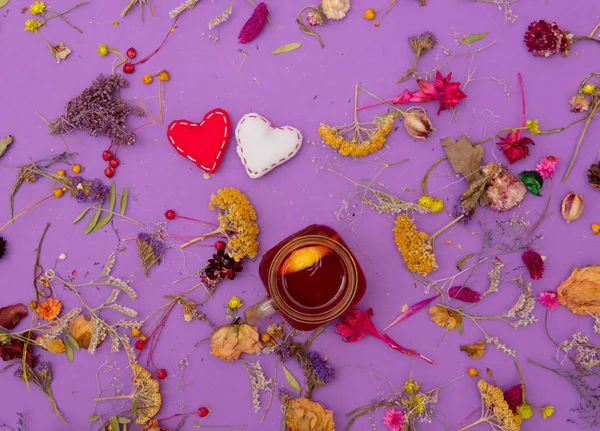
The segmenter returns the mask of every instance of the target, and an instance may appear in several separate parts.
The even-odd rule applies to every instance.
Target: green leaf
[[[275,55],[288,52],[293,51],[301,47],[302,45],[303,44],[296,42],[292,42],[294,43],[289,43],[277,48],[270,53]]]
[[[71,345],[75,350],[79,351],[80,349],[80,347],[77,341],[73,336],[69,334],[67,337],[68,340]]]
[[[9,3],[10,0],[0,0],[0,8],[1,8],[5,6]]]
[[[91,208],[92,207],[88,207],[82,211],[73,221],[72,224],[75,224],[83,218]]]
[[[127,425],[123,423],[122,426],[122,427],[121,431],[127,431]]]
[[[139,403],[139,396],[136,396],[133,401],[132,406],[131,412],[133,417],[135,417],[138,409]]]
[[[89,421],[91,422],[95,422],[99,420],[100,418],[100,416],[98,415],[93,415],[89,417]]]
[[[476,253],[470,253],[461,258],[457,263],[456,266],[459,271],[462,271],[463,268],[470,258],[476,255]]]
[[[525,171],[518,174],[519,178],[525,185],[528,191],[533,194],[537,196],[541,196],[540,192],[544,182],[539,172],[535,171]]]
[[[125,214],[126,206],[127,208],[128,198],[128,190],[126,186],[122,191],[120,203],[120,214],[123,215]]]
[[[74,358],[74,354],[73,350],[71,346],[67,341],[63,340],[63,342],[65,349],[66,354],[69,361],[69,362],[73,362]]]
[[[113,212],[109,213],[105,216],[101,218],[97,224],[93,229],[92,232],[96,232],[110,222],[113,216]]]
[[[131,423],[131,420],[125,417],[119,417],[118,420],[120,424],[127,424]]]
[[[112,211],[113,211],[116,201],[116,185],[114,181],[112,181],[111,184],[109,196],[109,210]]]
[[[458,332],[462,335],[464,330],[464,326],[462,320],[457,327]]]
[[[401,116],[403,113],[402,111],[396,110],[382,115],[380,115],[375,117],[376,120],[380,120],[385,119],[390,116],[394,117],[392,118],[397,118]]]
[[[109,421],[111,426],[112,430],[119,430],[120,426],[119,425],[118,418],[115,416],[111,416]]]
[[[286,380],[290,386],[291,387],[297,391],[301,396],[302,390],[299,383],[298,382],[285,366],[281,366],[284,372]]]
[[[479,33],[476,33],[465,36],[460,42],[461,44],[468,45],[479,41],[485,38],[488,34],[488,32],[483,32]]]
[[[5,153],[8,148],[8,147],[13,141],[13,136],[9,135],[5,137],[0,139],[0,157]],[[4,6],[8,2],[7,0],[3,6],[3,3],[2,5],[3,0],[0,0],[0,7]]]
[[[86,234],[90,233],[94,228],[98,222],[101,212],[101,204],[99,204],[97,208],[96,212],[94,215],[90,220],[84,232]]]

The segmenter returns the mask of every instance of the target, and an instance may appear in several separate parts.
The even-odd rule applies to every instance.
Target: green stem
[[[550,182],[548,198],[543,212],[538,219],[534,226],[530,229],[529,234],[529,236],[533,235],[536,230],[540,225],[545,218],[549,209],[549,207],[552,195],[552,187],[553,183],[552,181],[552,177],[550,177]]]
[[[588,114],[582,132],[576,146],[572,157],[569,165],[562,179],[562,183],[566,183],[578,155],[579,150],[584,138],[588,128],[594,116],[597,112],[597,109],[596,109]]]

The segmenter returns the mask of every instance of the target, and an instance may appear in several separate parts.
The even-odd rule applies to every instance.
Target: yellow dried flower
[[[46,4],[42,1],[36,1],[30,5],[29,10],[31,14],[36,15],[42,14],[46,9]]]
[[[262,350],[262,346],[259,340],[259,335],[256,327],[245,323],[240,325],[225,325],[220,327],[214,331],[211,337],[211,343],[210,354],[218,358],[227,362],[237,360],[243,353],[256,354]]]
[[[405,383],[403,388],[405,392],[411,393],[416,392],[420,389],[420,385],[414,380],[410,377]]]
[[[100,44],[97,49],[99,55],[101,56],[105,56],[108,54],[109,50],[107,45],[105,44]]]
[[[142,334],[138,337],[140,337],[140,340],[145,341],[147,340],[147,336],[144,334]]]
[[[276,344],[276,342],[270,334],[266,333],[262,333],[260,337],[261,341],[266,344],[270,346],[271,346]]]
[[[25,31],[29,31],[35,33],[37,33],[39,28],[44,24],[40,21],[34,19],[30,19],[25,22]]]
[[[57,170],[56,174],[60,176],[66,176],[66,171],[64,169],[60,169],[58,170]]]
[[[227,308],[231,310],[234,310],[242,307],[243,306],[242,302],[240,298],[236,296],[232,296],[227,303]]]
[[[142,83],[145,84],[149,84],[153,82],[153,76],[150,74],[144,74],[142,78]]]
[[[321,404],[303,397],[299,397],[290,401],[285,410],[285,416],[284,420],[286,426],[289,431],[307,431],[311,430],[318,431],[335,431],[335,426],[333,416],[333,411],[327,410]]]
[[[139,337],[141,335],[141,331],[137,328],[132,328],[131,331],[131,335],[134,337]]]
[[[416,411],[419,415],[420,414],[424,413],[425,409],[425,404],[424,404],[422,396],[419,394],[414,397],[416,407]]]
[[[163,70],[157,73],[159,74],[156,75],[160,81],[168,81],[170,77],[169,73],[167,70]]]
[[[555,409],[554,406],[550,405],[543,407],[541,410],[543,418],[546,419],[552,416],[554,412]]]
[[[527,120],[525,124],[525,126],[529,131],[532,134],[538,134],[540,133],[539,124],[539,120]]]
[[[402,214],[397,216],[394,229],[393,230],[396,244],[403,257],[408,269],[412,272],[416,272],[425,276],[431,272],[438,268],[435,256],[432,251],[432,248],[428,241],[428,235],[423,232],[417,230],[416,226],[412,219],[406,214]]]
[[[426,208],[427,208],[431,209],[433,204],[434,200],[431,196],[425,195],[424,195],[420,197],[418,201],[418,204]]]
[[[600,223],[594,223],[591,225],[591,229],[594,234],[596,234],[600,233]]]
[[[520,426],[523,418],[518,414],[513,413],[504,397],[503,391],[499,388],[490,384],[486,380],[482,379],[478,381],[478,386],[483,404],[486,406],[486,420],[500,429],[504,431],[520,431]]]
[[[37,308],[38,302],[34,300],[33,300],[28,303],[28,307],[32,310],[35,310]]]
[[[63,196],[64,190],[63,192],[62,188],[56,188],[54,189],[53,190],[53,195],[55,198],[59,198]]]
[[[82,169],[81,165],[79,164],[74,164],[72,167],[72,169],[73,173],[77,174],[81,173]]]
[[[370,8],[366,9],[363,15],[364,18],[368,20],[372,20],[376,17],[376,13],[374,9]]]
[[[331,126],[321,123],[318,129],[318,133],[326,144],[339,151],[340,154],[345,156],[362,157],[377,151],[382,148],[386,141],[386,136],[390,133],[393,128],[394,117],[391,114],[381,119],[377,120],[372,124],[376,127],[370,128],[365,128],[356,122],[349,126]],[[344,137],[348,133],[348,140]]]
[[[593,94],[596,89],[596,85],[592,84],[587,84],[582,88],[582,92],[589,95]]]
[[[438,198],[437,198],[433,200],[431,208],[434,213],[439,213],[443,211],[444,209],[444,204],[442,200]]]
[[[130,397],[138,399],[138,408],[137,417],[134,424],[144,424],[154,417],[160,409],[162,401],[158,380],[153,379],[149,371],[137,364],[132,364],[133,376],[133,382],[134,394]]]
[[[475,368],[472,367],[468,369],[467,372],[469,376],[474,377],[478,376],[479,374],[478,370]]]
[[[246,257],[254,258],[257,254],[259,245],[257,239],[259,228],[256,222],[256,213],[252,205],[248,199],[240,190],[233,188],[223,188],[218,190],[216,195],[212,195],[209,205],[211,209],[218,209],[219,213],[218,217],[221,229],[227,231],[230,235],[227,244],[227,252],[229,256],[238,261]]]
[[[527,403],[518,406],[517,409],[517,413],[524,419],[530,419],[533,415],[533,410],[531,405]]]

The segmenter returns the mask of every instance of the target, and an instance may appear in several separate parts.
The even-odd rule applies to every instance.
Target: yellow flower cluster
[[[42,1],[36,1],[30,5],[29,10],[31,14],[36,15],[42,14],[47,8],[44,2]]]
[[[40,21],[34,19],[30,19],[25,21],[25,30],[30,32],[37,33],[39,28],[44,24]]]
[[[402,214],[396,217],[395,226],[393,230],[396,244],[409,270],[413,272],[421,274],[425,276],[434,270],[438,268],[435,256],[432,251],[432,247],[428,242],[428,236],[425,232],[418,231],[414,222],[407,214]]]
[[[538,134],[540,133],[539,124],[539,120],[527,120],[525,124],[525,126],[529,131],[530,133],[534,134]]]
[[[137,417],[134,424],[144,424],[154,417],[160,409],[162,400],[158,381],[153,378],[149,371],[137,364],[132,364],[133,376],[133,385],[135,393],[131,398],[137,398],[139,406],[137,412]]]
[[[428,195],[423,195],[418,201],[419,205],[429,209],[434,213],[439,213],[444,210],[444,203],[441,199],[437,198],[433,198]]]
[[[411,378],[409,378],[405,383],[403,388],[405,392],[411,393],[416,392],[420,389],[420,385],[416,381]]]
[[[375,123],[375,128],[371,129],[365,129],[357,125],[354,126],[355,131],[352,138],[348,141],[344,136],[343,128],[322,124],[318,127],[318,132],[326,144],[339,151],[340,154],[345,156],[362,157],[377,151],[382,148],[386,141],[386,137],[391,131],[393,127],[394,117],[389,115]],[[367,133],[368,139],[363,139],[362,133]]]
[[[492,416],[490,419],[496,421],[500,426],[499,428],[505,431],[519,431],[521,426],[522,418],[519,414],[514,414],[505,399],[501,389],[488,383],[486,380],[482,379],[478,383],[478,388],[480,392],[482,400]]]
[[[218,190],[216,195],[212,195],[209,206],[212,210],[216,208],[220,211],[218,217],[221,229],[228,235],[227,250],[228,254],[237,261],[247,256],[251,258],[256,257],[259,245],[257,239],[259,228],[256,222],[256,213],[252,205],[248,199],[240,190],[233,188],[223,188]]]
[[[589,95],[593,94],[596,89],[596,85],[592,84],[587,84],[582,88],[582,92]]]

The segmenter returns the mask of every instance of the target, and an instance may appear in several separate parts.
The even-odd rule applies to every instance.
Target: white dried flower
[[[350,0],[322,0],[321,4],[321,8],[323,12],[328,19],[337,20],[343,19],[346,15],[350,8]]]

